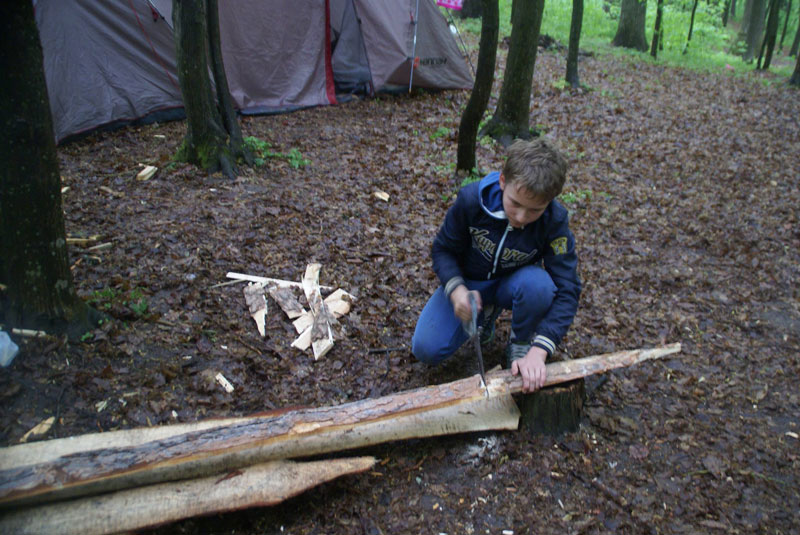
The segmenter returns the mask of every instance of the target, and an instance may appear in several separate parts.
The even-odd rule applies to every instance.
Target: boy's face
[[[532,195],[525,189],[520,187],[515,183],[507,183],[503,174],[501,173],[499,180],[500,187],[503,192],[503,207],[510,224],[515,228],[521,228],[536,221],[542,214],[549,204],[551,199],[547,199]]]

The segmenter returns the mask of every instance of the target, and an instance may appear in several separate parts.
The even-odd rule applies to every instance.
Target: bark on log
[[[9,535],[102,535],[152,527],[190,517],[226,512],[252,507],[275,505],[304,491],[343,475],[364,472],[375,465],[374,457],[357,457],[309,462],[275,461],[246,468],[226,474],[184,481],[163,483],[91,497],[20,509],[0,517],[0,532]]]
[[[48,501],[145,485],[166,481],[199,477],[277,459],[297,458],[405,439],[495,429],[517,429],[519,412],[510,395],[522,390],[522,380],[503,370],[487,376],[489,396],[485,397],[478,375],[454,382],[331,407],[292,410],[232,420],[223,425],[197,424],[197,429],[184,425],[179,433],[164,431],[161,438],[142,441],[132,445],[98,446],[96,440],[110,441],[103,434],[41,443],[40,458],[28,458],[29,462],[19,464],[7,460],[24,458],[25,454],[13,450],[32,447],[27,445],[0,450],[0,506]],[[546,385],[555,384],[679,352],[680,343],[655,349],[628,351],[548,364]]]

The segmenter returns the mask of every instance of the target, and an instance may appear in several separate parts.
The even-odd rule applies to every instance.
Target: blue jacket
[[[542,344],[550,354],[566,333],[572,322],[577,309],[581,286],[577,271],[577,260],[574,237],[568,227],[568,211],[553,199],[538,220],[520,229],[515,229],[509,224],[502,205],[502,192],[499,186],[499,172],[495,172],[461,189],[455,203],[449,210],[432,246],[433,268],[448,295],[465,279],[484,280],[502,277],[525,265],[542,265],[552,279],[557,289],[552,306],[537,328],[537,340],[542,336],[553,344]]]

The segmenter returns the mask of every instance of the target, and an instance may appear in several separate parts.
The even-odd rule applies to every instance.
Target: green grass
[[[244,137],[245,146],[254,154],[254,162],[257,167],[265,165],[267,160],[272,159],[283,159],[287,161],[292,168],[297,169],[309,165],[311,161],[305,158],[297,148],[293,148],[287,153],[277,152],[273,151],[271,145],[268,141],[262,140],[253,136]]]
[[[663,49],[658,51],[657,63],[703,71],[726,72],[733,74],[745,74],[754,72],[755,62],[747,64],[735,50],[737,29],[737,20],[730,19],[727,27],[723,29],[721,21],[722,1],[717,6],[700,0],[697,8],[691,44],[684,55],[691,14],[692,0],[675,1],[665,0],[663,15],[664,38]],[[580,49],[604,54],[653,61],[649,53],[642,53],[610,46],[617,29],[619,15],[619,1],[607,5],[609,10],[604,12],[602,0],[585,0]],[[573,0],[546,0],[541,33],[549,35],[564,45],[568,44]],[[500,0],[500,37],[509,36],[511,31],[510,18],[512,0]],[[792,74],[794,61],[777,62],[778,52],[776,45],[769,71],[787,80]],[[645,25],[648,44],[652,38],[656,12],[656,0],[648,0],[647,17]],[[480,31],[480,19],[456,19],[460,29],[478,35]],[[797,10],[793,8],[784,45],[784,53],[791,43],[797,24]],[[740,18],[743,6],[737,11]]]

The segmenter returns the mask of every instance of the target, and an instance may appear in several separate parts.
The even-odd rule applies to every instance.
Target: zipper
[[[508,234],[513,227],[509,224],[508,224],[500,241],[498,245],[496,255],[493,263],[492,270],[487,277],[488,281],[495,274],[504,243]]]

